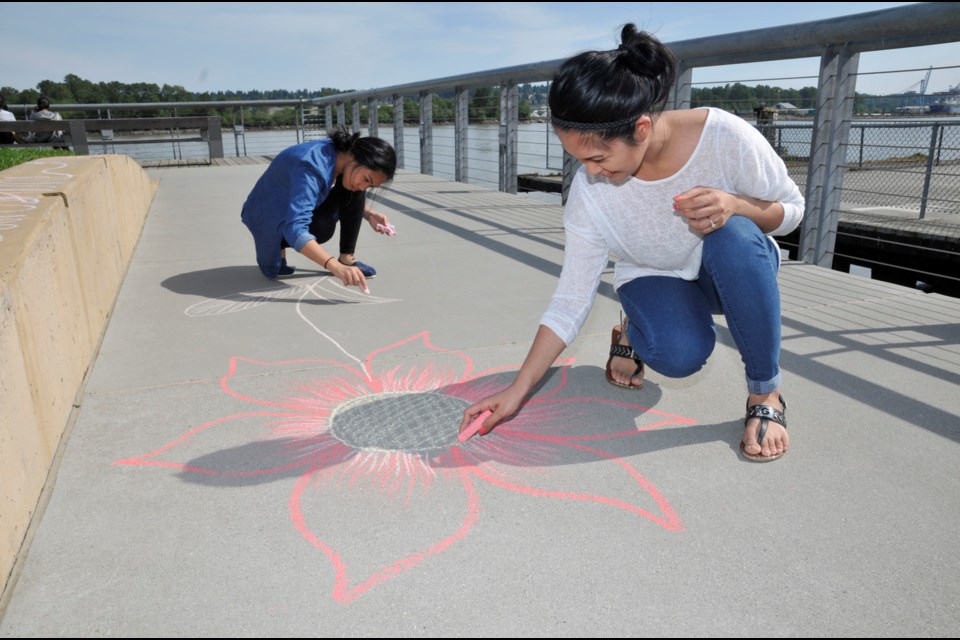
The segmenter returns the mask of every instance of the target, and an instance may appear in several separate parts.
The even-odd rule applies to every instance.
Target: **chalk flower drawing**
[[[637,437],[638,433],[669,424],[692,424],[693,420],[610,399],[567,396],[571,361],[563,361],[548,382],[513,418],[501,424],[493,434],[459,443],[456,436],[463,408],[508,384],[510,366],[476,373],[468,354],[434,347],[427,331],[372,352],[356,365],[323,360],[259,362],[234,356],[220,385],[224,393],[259,409],[222,417],[195,428],[152,453],[115,462],[122,465],[158,466],[239,483],[273,475],[295,478],[289,500],[289,515],[297,532],[328,559],[334,573],[331,598],[346,604],[464,540],[481,519],[481,484],[556,503],[587,502],[624,511],[670,531],[680,531],[683,525],[666,498],[627,461],[596,446],[597,441]],[[604,476],[620,478],[617,498],[601,494],[609,488],[590,490],[581,468],[572,474],[577,490],[567,489],[553,467],[565,462],[612,465]],[[299,381],[281,401],[261,397],[264,376],[286,371]],[[591,421],[598,411],[603,413],[606,432]],[[233,455],[223,455],[224,442],[238,443]],[[352,582],[351,567],[362,564],[361,579]]]

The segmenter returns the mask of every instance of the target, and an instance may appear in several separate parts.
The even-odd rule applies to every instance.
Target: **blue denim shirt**
[[[273,279],[279,274],[281,239],[299,252],[306,243],[316,238],[308,231],[314,208],[327,198],[335,181],[336,150],[331,139],[303,143],[287,148],[277,155],[257,182],[243,206],[241,219],[254,236],[258,265],[266,277]]]

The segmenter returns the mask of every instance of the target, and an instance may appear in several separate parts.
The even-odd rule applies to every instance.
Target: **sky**
[[[264,90],[371,89],[564,58],[585,50],[615,48],[621,25],[633,22],[665,43],[855,14],[917,3],[887,2],[597,2],[421,3],[417,2],[247,3],[103,3],[5,2],[0,5],[0,88],[33,89],[43,80],[61,81],[69,73],[94,82],[143,82],[184,86],[189,92]],[[960,83],[960,61],[960,42],[919,48],[861,54],[859,93],[886,94],[918,89],[929,67],[934,66],[926,92],[943,91]],[[694,73],[694,86],[739,82],[794,88],[815,85],[819,60],[813,59],[701,69]]]

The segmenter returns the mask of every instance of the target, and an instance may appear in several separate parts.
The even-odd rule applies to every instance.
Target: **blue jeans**
[[[627,335],[634,350],[649,367],[668,377],[686,377],[700,370],[713,350],[716,342],[716,330],[712,314],[723,313],[744,362],[749,393],[766,394],[781,386],[780,357],[781,323],[780,297],[776,278],[779,265],[778,251],[752,221],[740,216],[732,216],[722,227],[704,237],[701,268],[696,282],[673,277],[651,276],[638,278],[620,287],[617,292],[628,319]]]

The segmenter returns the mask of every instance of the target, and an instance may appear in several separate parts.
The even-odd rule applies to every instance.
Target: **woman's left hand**
[[[388,229],[392,228],[387,217],[384,215],[369,208],[366,213],[365,218],[373,229],[377,232],[383,234],[390,235]]]
[[[674,197],[674,209],[684,216],[689,227],[693,230],[704,235],[712,232],[722,227],[729,218],[736,213],[736,196],[718,189],[703,187],[696,187]]]

